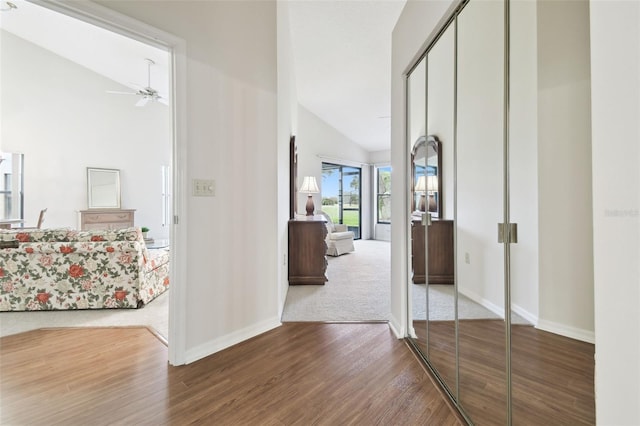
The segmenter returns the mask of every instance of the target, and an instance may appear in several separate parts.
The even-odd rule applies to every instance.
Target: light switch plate
[[[203,179],[193,179],[193,196],[210,197],[215,196],[215,180]]]

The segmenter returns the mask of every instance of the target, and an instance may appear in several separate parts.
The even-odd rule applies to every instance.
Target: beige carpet
[[[355,251],[338,257],[328,256],[327,276],[329,280],[325,285],[298,285],[289,287],[282,318],[282,322],[307,321],[384,321],[390,319],[390,242],[367,240],[355,240]],[[451,320],[455,319],[453,285],[429,285],[429,316],[431,320]],[[460,318],[467,319],[490,318],[500,317],[479,304],[460,294],[458,300]],[[426,285],[411,285],[413,319],[426,319]],[[514,314],[518,321],[523,320]]]
[[[120,326],[147,326],[152,328],[166,340],[168,336],[168,312],[169,290],[140,309],[114,309],[92,310],[57,311],[0,312],[0,337],[36,329],[45,328],[70,327],[97,327]]]
[[[328,264],[326,274],[329,280],[323,285],[298,285],[289,287],[282,318],[283,322],[304,321],[384,321],[390,319],[390,243],[385,241],[367,240],[355,240],[355,251],[338,257],[327,256]]]

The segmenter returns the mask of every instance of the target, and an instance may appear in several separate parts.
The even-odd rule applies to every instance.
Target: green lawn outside
[[[359,227],[359,210],[343,210],[343,223],[349,226]],[[339,223],[338,212],[338,204],[334,205],[325,205],[321,206],[321,210],[328,214],[331,219],[334,223]],[[355,208],[356,206],[352,206]]]

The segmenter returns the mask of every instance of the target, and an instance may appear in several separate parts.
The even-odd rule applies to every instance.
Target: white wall
[[[391,150],[384,150],[380,151],[369,151],[369,162],[372,164],[381,166],[386,165],[390,165],[391,154]]]
[[[277,258],[280,264],[278,276],[279,289],[278,306],[279,317],[281,316],[289,287],[288,282],[288,240],[287,221],[289,217],[289,167],[283,165],[289,165],[289,140],[291,136],[297,134],[297,109],[298,105],[296,88],[295,69],[293,63],[292,45],[290,27],[289,6],[287,2],[277,2],[277,34],[278,76],[278,165],[278,212],[277,216],[278,224],[279,250]]]
[[[332,127],[300,104],[298,111],[298,135],[296,139],[298,150],[298,180],[300,185],[304,176],[315,176],[320,190],[322,183],[322,162],[327,162],[358,167],[362,167],[362,211],[361,238],[366,239],[371,238],[372,198],[369,182],[371,178],[371,172],[368,166],[369,157],[368,152]],[[305,215],[305,206],[308,194],[298,193],[298,205],[297,212]],[[321,210],[321,193],[312,195],[316,212]]]
[[[180,219],[188,224],[186,262],[187,282],[176,284],[186,286],[186,360],[192,361],[271,328],[279,325],[279,262],[277,258],[283,237],[278,215],[278,166],[287,168],[286,164],[277,164],[283,151],[277,147],[290,141],[277,138],[277,14],[275,1],[215,2],[166,1],[161,3],[142,1],[100,1],[103,5],[182,38],[186,43],[187,76],[187,158],[186,179],[207,178],[216,179],[216,196],[212,198],[187,196],[187,217]]]
[[[539,1],[537,5],[538,85],[538,125],[539,269],[539,328],[593,342],[594,320],[591,161],[589,3],[585,1]]]
[[[633,1],[590,1],[592,139],[593,165],[593,205],[596,361],[595,373],[596,405],[596,422],[601,425],[640,425],[640,286],[640,80],[640,3]]]
[[[85,68],[13,35],[3,31],[1,55],[2,95],[2,131],[3,151],[24,153],[25,218],[27,226],[35,226],[39,212],[42,208],[48,208],[45,220],[45,227],[78,227],[78,210],[87,209],[86,167],[95,167],[120,169],[121,177],[122,207],[136,209],[135,225],[150,227],[150,236],[157,238],[169,238],[169,228],[162,226],[162,184],[161,165],[170,165],[171,133],[170,107],[157,103],[150,103],[143,108],[134,106],[135,98],[108,94],[105,90],[130,90]]]

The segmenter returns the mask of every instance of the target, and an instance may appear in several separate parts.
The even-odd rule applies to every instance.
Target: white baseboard
[[[550,321],[542,320],[519,306],[513,305],[513,311],[534,325],[538,329],[589,343],[595,343],[595,334],[593,331],[581,329]],[[504,309],[496,305],[472,292],[458,290],[462,294],[475,302],[480,304],[502,318],[504,315]]]
[[[585,342],[595,344],[595,332],[593,331],[577,328],[563,324],[545,320],[539,320],[536,326],[538,329]]]
[[[187,350],[185,356],[186,360],[185,364],[191,363],[227,348],[248,339],[278,327],[282,325],[279,318],[275,317],[233,332]]]
[[[520,306],[513,303],[512,308],[512,312],[514,312],[519,315],[523,318],[530,323],[534,325],[537,325],[538,321],[538,317],[536,315],[532,314]]]
[[[475,293],[468,291],[464,291],[458,290],[460,294],[464,295],[473,301],[481,305],[497,315],[502,318],[504,318],[504,308],[500,306],[496,305],[488,300],[480,296]]]

